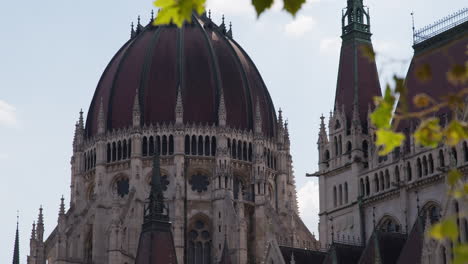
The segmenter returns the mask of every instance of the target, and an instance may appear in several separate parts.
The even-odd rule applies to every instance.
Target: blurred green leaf
[[[402,144],[402,143],[405,138],[405,134],[401,133],[394,132],[389,129],[378,129],[376,132],[377,139],[376,140],[376,145],[380,147],[379,155],[385,155],[389,153],[394,149]]]
[[[297,12],[306,1],[307,0],[284,0],[284,8],[286,11],[294,16],[295,16]]]
[[[200,16],[205,10],[205,4],[206,0],[156,0],[153,4],[160,9],[156,18],[153,22],[153,25],[163,25],[173,23],[177,25],[178,27],[182,27],[184,22],[192,22],[192,12],[197,12]]]
[[[375,57],[376,55],[371,45],[364,44],[363,46],[362,44],[360,48],[363,56],[368,59],[369,62],[373,62],[375,61]]]
[[[426,63],[426,64],[419,65],[416,69],[415,73],[418,80],[419,80],[422,82],[426,82],[432,79],[432,73],[430,65]]]
[[[252,0],[252,5],[254,6],[257,13],[257,16],[259,16],[267,9],[271,7],[274,1],[272,0]]]
[[[468,63],[467,61],[464,65],[462,64],[457,64],[453,65],[449,71],[447,73],[447,80],[453,85],[464,84],[468,79]]]
[[[431,118],[424,120],[414,133],[415,140],[417,144],[421,144],[422,146],[433,147],[431,148],[437,147],[437,146],[442,139],[443,137],[442,129],[440,125],[439,124],[439,119],[437,118]]]
[[[425,93],[422,93],[415,95],[413,99],[413,102],[416,107],[421,108],[427,107],[430,103],[431,102],[431,98],[426,94]]]
[[[461,177],[462,176],[460,171],[455,169],[453,169],[448,172],[448,182],[450,186],[454,186],[458,181]]]
[[[463,244],[455,246],[453,251],[454,253],[454,257],[453,264],[464,264],[468,263],[468,244],[464,243],[466,244]]]
[[[449,218],[451,219],[445,219],[440,222],[433,225],[428,232],[431,237],[437,240],[442,240],[446,238],[448,238],[454,241],[457,239],[458,235],[458,229],[456,223],[453,219]]]
[[[466,124],[456,120],[452,120],[449,124],[444,130],[445,140],[448,145],[453,146],[457,145],[460,141],[468,137],[467,129],[467,125]]]
[[[392,117],[394,102],[395,104],[395,97],[392,92],[388,84],[383,98],[379,97],[375,97],[374,99],[376,106],[375,110],[370,116],[371,122],[375,125],[377,129],[389,129],[391,124],[390,123]]]

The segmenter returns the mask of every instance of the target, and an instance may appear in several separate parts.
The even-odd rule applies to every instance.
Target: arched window
[[[348,202],[348,186],[347,182],[345,182],[344,187],[344,203],[347,204]]]
[[[132,143],[130,138],[128,141],[128,157],[130,158],[132,155]]]
[[[335,185],[333,188],[333,204],[335,208],[337,205],[337,190]]]
[[[360,181],[360,196],[364,196],[365,194],[365,186],[363,178],[361,178]]]
[[[407,162],[406,170],[407,172],[407,180],[410,181],[412,180],[412,170],[410,162]]]
[[[248,149],[247,148],[247,144],[245,141],[243,144],[243,160],[247,161],[246,160],[248,159],[247,154]]]
[[[382,192],[385,188],[385,186],[384,175],[382,171],[380,173],[380,182],[379,180],[380,184],[380,188]]]
[[[108,163],[111,162],[111,147],[110,143],[107,143],[107,161]]]
[[[395,182],[398,183],[400,182],[400,175],[398,166],[396,166],[395,169],[394,173],[395,177]]]
[[[211,149],[210,146],[210,140],[209,136],[205,136],[204,149],[204,154],[205,156],[209,156],[210,154]]]
[[[149,156],[153,156],[154,154],[155,147],[154,144],[154,140],[153,136],[150,136],[149,139],[149,145],[148,154]]]
[[[423,163],[422,161],[423,167],[423,174],[424,176],[428,175],[428,164],[426,156],[423,157]]]
[[[464,142],[463,143],[463,147],[464,157],[464,161],[467,162],[468,162],[468,145],[466,141]]]
[[[367,158],[368,156],[368,144],[366,140],[365,139],[362,143],[362,147],[364,158]]]
[[[216,155],[216,147],[217,149],[216,141],[216,137],[212,136],[211,143],[211,155],[214,156]]]
[[[379,178],[377,173],[375,173],[374,178],[374,192],[379,192],[380,185],[379,182]]]
[[[385,170],[385,188],[390,188],[390,175],[388,170]]]
[[[196,137],[197,136],[193,135],[191,141],[191,153],[192,155],[196,155],[197,153],[197,146]]]
[[[347,146],[346,151],[349,155],[351,153],[352,149],[352,144],[349,140],[347,143]]]
[[[195,220],[190,226],[188,233],[188,264],[210,264],[212,256],[211,255],[211,230],[206,222],[201,220]]]
[[[117,157],[116,148],[116,144],[114,141],[112,144],[112,161],[116,161]]]
[[[330,155],[329,150],[326,150],[325,153],[324,159],[325,161],[329,161],[330,159]]]
[[[343,193],[342,186],[340,183],[339,188],[339,205],[342,205],[343,203]]]
[[[117,160],[121,160],[122,158],[122,146],[121,141],[118,141],[117,146]]]
[[[160,136],[156,136],[155,149],[156,152],[157,150],[160,155],[162,152],[162,148],[161,150],[162,145],[161,142],[161,138]]]
[[[252,145],[253,144],[249,143],[248,156],[248,160],[251,161],[252,161]]]
[[[124,160],[127,159],[128,150],[127,147],[127,142],[125,138],[123,141],[123,158]]]
[[[334,138],[335,155],[336,156],[340,155],[339,154],[338,145],[338,141],[336,135]]]
[[[458,164],[458,160],[457,153],[456,149],[452,147],[451,150],[451,160],[450,162],[455,164],[452,165],[456,166]]]
[[[203,138],[204,137],[200,136],[198,138],[198,155],[203,155]]]
[[[432,154],[429,154],[428,158],[429,166],[429,172],[430,174],[434,173],[434,163]]]
[[[440,206],[433,202],[429,202],[429,203],[425,205],[421,211],[421,215],[423,220],[425,221],[428,216],[431,223],[432,224],[438,222],[441,216],[441,210]]]
[[[370,177],[366,176],[366,195],[369,196],[370,194],[370,183],[369,178]]]
[[[237,155],[236,156],[237,152],[236,154],[237,148],[236,141],[237,140],[233,139],[232,144],[232,158],[236,159]]]
[[[439,150],[439,167],[445,167],[445,161],[444,157],[443,150]]]
[[[237,158],[238,160],[242,160],[242,142],[240,141],[238,141],[237,148]]]
[[[148,154],[148,148],[147,137],[145,137],[147,136],[143,137],[142,144],[142,152],[143,156],[147,156]]]
[[[188,155],[190,154],[190,136],[188,135],[185,136],[185,141],[184,146],[185,154]]]
[[[343,136],[339,135],[338,147],[339,155],[343,154],[342,153],[342,137]]]
[[[169,155],[173,155],[174,153],[174,140],[172,135],[170,135],[169,138]]]
[[[421,178],[422,176],[422,167],[420,158],[418,158],[417,161],[417,172],[418,178]]]
[[[167,155],[168,151],[168,146],[167,137],[168,136],[164,135],[162,137],[162,155]]]
[[[394,218],[387,216],[380,220],[378,226],[377,226],[380,231],[385,232],[400,232],[401,228],[397,221]]]

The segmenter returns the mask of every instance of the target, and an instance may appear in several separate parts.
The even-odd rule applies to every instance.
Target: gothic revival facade
[[[375,63],[371,56],[373,52],[368,10],[364,8],[362,0],[348,0],[348,6],[343,16],[342,43],[334,108],[327,125],[322,115],[318,139],[319,171],[312,175],[319,178],[320,202],[320,218],[319,231],[321,247],[329,248],[325,263],[450,263],[452,246],[448,243],[440,246],[424,235],[424,231],[441,217],[468,210],[466,202],[448,197],[447,171],[455,167],[463,172],[466,181],[468,158],[468,142],[462,142],[453,147],[441,145],[434,149],[417,145],[411,135],[419,121],[411,120],[399,123],[398,130],[405,133],[409,139],[387,156],[379,156],[375,144],[375,130],[368,118],[374,106],[373,97],[382,95]],[[414,54],[405,81],[408,92],[405,98],[410,102],[415,95],[425,93],[435,99],[461,90],[464,86],[448,81],[446,73],[453,64],[464,65],[467,59],[465,54],[468,43],[468,9],[463,9],[442,21],[415,32]],[[454,118],[467,121],[468,110],[466,106],[454,113],[446,107],[434,114],[445,127]],[[468,218],[464,216],[457,219],[461,242],[468,242]],[[418,77],[417,71],[423,66],[432,68],[431,80],[425,81]]]
[[[262,263],[269,241],[277,240],[284,244],[296,247],[310,247],[318,243],[298,216],[296,189],[292,166],[288,129],[280,110],[278,117],[263,80],[250,58],[232,38],[232,28],[227,29],[224,22],[218,26],[207,15],[193,16],[193,21],[179,29],[175,26],[144,26],[139,23],[131,31],[131,38],[117,53],[106,68],[98,84],[85,122],[82,111],[76,124],[71,161],[71,188],[70,207],[66,211],[63,199],[60,207],[57,226],[46,239],[41,208],[37,224],[33,228],[28,264],[77,263],[98,264],[165,263],[156,257],[153,262],[147,262],[153,252],[151,241],[160,237],[159,231],[170,229],[170,237],[163,244],[170,252],[173,244],[176,260],[169,255],[170,263]],[[145,204],[149,197],[155,154],[160,154],[160,184],[171,225],[162,224],[150,232],[143,225]],[[142,249],[142,240],[151,243]]]

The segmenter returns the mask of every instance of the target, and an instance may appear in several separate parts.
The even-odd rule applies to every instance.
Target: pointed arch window
[[[168,136],[164,135],[162,137],[162,155],[167,155],[168,153],[168,144],[167,137]]]
[[[445,160],[443,152],[443,150],[439,150],[439,167],[445,167]]]
[[[184,146],[185,154],[188,155],[190,154],[190,136],[188,135],[186,135],[185,138]]]
[[[173,155],[174,153],[174,140],[173,135],[169,135],[169,149],[168,151],[169,155]]]
[[[201,220],[197,220],[191,224],[191,228],[189,229],[188,236],[189,241],[188,246],[188,264],[211,264],[211,246],[212,242],[210,230],[206,222]]]
[[[217,149],[216,141],[216,137],[212,136],[211,143],[211,155],[214,156],[216,155],[216,147]]]
[[[390,181],[391,183],[390,179],[390,175],[388,170],[385,170],[385,188],[388,188],[386,189],[390,188]]]
[[[407,172],[407,180],[410,181],[412,180],[412,172],[411,163],[409,162],[407,162],[406,170]]]
[[[337,190],[335,185],[333,188],[333,203],[334,207],[337,207]]]
[[[155,147],[154,144],[154,138],[155,137],[151,136],[149,138],[149,145],[148,154],[149,156],[153,156],[154,154]]]
[[[339,205],[341,206],[343,203],[343,191],[341,183],[339,186]]]
[[[428,164],[426,156],[424,156],[423,159],[422,163],[423,167],[423,175],[426,176],[428,175],[429,171]]]
[[[345,182],[344,187],[344,203],[347,204],[348,202],[348,186],[347,182]]]
[[[430,174],[434,173],[434,162],[432,154],[429,154],[428,158],[429,168],[429,172]]]
[[[191,141],[191,153],[192,155],[196,155],[197,153],[197,144],[196,137],[197,136],[193,135]]]
[[[374,179],[374,192],[379,192],[379,187],[380,187],[378,174],[376,173],[375,172]]]
[[[463,145],[464,161],[467,162],[468,162],[468,145],[466,141],[464,143],[463,141]],[[468,240],[468,237],[467,238]]]
[[[421,178],[422,176],[422,167],[421,160],[419,157],[417,160],[417,174],[418,178]]]
[[[143,136],[142,145],[142,154],[143,156],[147,156],[148,154],[148,144],[147,140],[148,142],[146,135],[144,138]]]
[[[366,190],[366,195],[369,196],[370,194],[370,183],[368,175],[366,178],[366,186],[365,184]]]
[[[205,156],[209,156],[210,154],[211,149],[210,148],[210,140],[209,136],[205,136],[204,147],[204,154]]]

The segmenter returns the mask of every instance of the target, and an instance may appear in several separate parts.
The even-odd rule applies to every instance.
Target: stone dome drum
[[[276,115],[273,104],[267,89],[256,67],[248,55],[232,38],[232,29],[227,30],[224,22],[217,27],[207,15],[194,16],[191,24],[186,24],[181,28],[172,25],[166,26],[154,26],[150,24],[144,27],[138,23],[136,29],[132,31],[131,38],[116,54],[106,68],[97,86],[90,106],[86,123],[85,136],[89,138],[97,134],[98,130],[100,108],[102,108],[105,127],[106,131],[118,130],[132,126],[132,113],[137,92],[141,116],[141,125],[160,124],[175,123],[175,110],[179,88],[183,107],[183,123],[217,125],[221,96],[224,97],[226,113],[226,126],[237,129],[249,131],[254,130],[257,102],[262,122],[262,131],[265,136],[272,137],[276,135]]]

